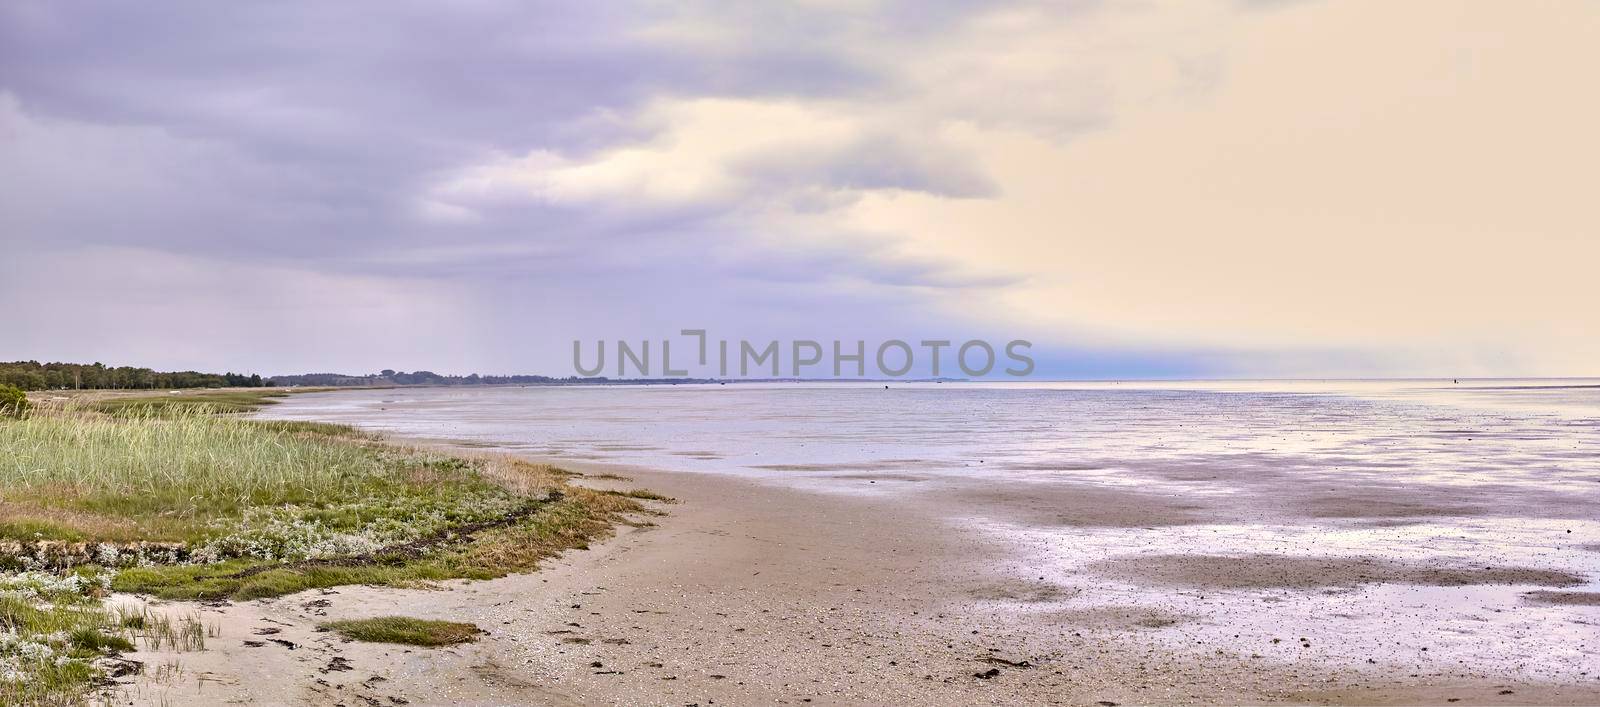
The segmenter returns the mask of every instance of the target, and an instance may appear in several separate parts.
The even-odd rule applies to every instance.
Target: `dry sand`
[[[1559,590],[1582,580],[1564,573],[1512,566],[1422,566],[1381,558],[1358,560],[1180,553],[1100,562],[1068,578],[1030,569],[1038,555],[962,521],[964,507],[1019,523],[1090,532],[1154,532],[1233,512],[1226,504],[1180,502],[1130,490],[1060,486],[1038,489],[930,488],[938,482],[902,472],[851,475],[860,493],[808,491],[728,476],[596,467],[634,480],[586,480],[596,486],[651,488],[679,499],[653,527],[633,529],[586,551],[570,552],[535,574],[421,590],[355,587],[217,607],[169,604],[163,610],[198,613],[221,630],[202,653],[134,655],[150,667],[120,700],[144,704],[833,704],[1452,703],[1600,703],[1600,670],[1591,670],[1592,647],[1582,647],[1571,670],[1546,679],[1491,665],[1429,660],[1426,653],[1376,652],[1367,660],[1326,648],[1315,622],[1274,626],[1256,635],[1231,624],[1276,600],[1347,601],[1354,587],[1396,583],[1416,589],[1510,582],[1544,588],[1526,603],[1585,604],[1593,595]],[[473,622],[489,632],[476,643],[442,650],[354,643],[314,630],[319,621],[394,614]],[[1163,588],[1156,603],[1103,589],[1120,581]],[[1414,629],[1402,612],[1380,617],[1389,632]],[[1204,603],[1229,590],[1257,592],[1215,605]]]

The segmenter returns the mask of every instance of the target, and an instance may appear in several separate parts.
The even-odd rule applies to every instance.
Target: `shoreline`
[[[868,496],[801,490],[723,474],[652,470],[624,465],[515,455],[588,474],[573,481],[598,488],[645,487],[680,500],[652,527],[626,529],[586,550],[565,552],[535,572],[479,582],[449,581],[439,590],[347,587],[201,611],[224,626],[218,648],[184,657],[192,678],[164,688],[143,680],[147,701],[238,698],[273,701],[255,690],[293,685],[290,701],[332,705],[355,695],[484,704],[503,702],[673,704],[718,702],[994,704],[1192,703],[1196,702],[1401,704],[1422,702],[1583,704],[1600,700],[1598,685],[1545,683],[1458,670],[1395,671],[1394,664],[1355,669],[1291,652],[1269,659],[1240,645],[1181,645],[1163,633],[1199,617],[1136,603],[1079,606],[1083,587],[1021,573],[1030,555],[994,534],[940,517],[921,502],[888,504]],[[433,650],[346,642],[309,629],[315,622],[384,614],[474,622],[490,632],[474,644]],[[298,638],[299,651],[237,646],[239,637],[266,625]],[[391,437],[391,442],[473,453],[492,452],[479,444]],[[1109,497],[1088,497],[1084,503],[1102,508]],[[334,658],[351,670],[327,671]]]

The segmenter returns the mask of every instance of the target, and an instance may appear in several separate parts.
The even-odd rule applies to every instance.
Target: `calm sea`
[[[1077,478],[1124,485],[1156,480],[1145,472],[1177,462],[1247,464],[1381,477],[1388,482],[1535,484],[1582,492],[1600,485],[1600,380],[1146,382],[878,384],[832,383],[561,387],[430,388],[345,391],[294,396],[264,412],[267,417],[335,421],[402,435],[469,440],[539,455],[680,470],[765,475],[821,474],[892,470],[1039,480]]]

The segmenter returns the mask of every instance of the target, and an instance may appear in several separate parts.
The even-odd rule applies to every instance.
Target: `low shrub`
[[[10,385],[0,384],[0,417],[20,418],[26,415],[31,405],[25,393],[20,389]]]

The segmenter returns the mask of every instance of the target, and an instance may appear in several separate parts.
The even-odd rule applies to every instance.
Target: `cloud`
[[[1451,2],[1387,10],[1304,2],[1285,12],[1255,12],[1232,0],[1164,5],[1052,2],[536,3],[478,0],[443,8],[411,2],[97,5],[22,0],[0,6],[0,234],[23,283],[68,282],[80,261],[133,295],[110,303],[92,342],[65,322],[117,290],[92,286],[83,297],[41,298],[12,284],[0,289],[4,305],[31,307],[27,335],[0,342],[0,355],[117,358],[120,351],[160,352],[164,335],[138,322],[136,302],[177,319],[212,317],[236,303],[283,328],[314,321],[315,345],[272,343],[239,329],[210,351],[211,367],[320,368],[318,360],[392,367],[403,350],[468,368],[562,371],[569,339],[695,325],[774,336],[972,332],[1050,342],[1056,373],[1131,374],[1405,372],[1456,365],[1489,372],[1591,371],[1600,342],[1570,323],[1596,294],[1578,266],[1593,259],[1580,165],[1593,163],[1595,106],[1580,90],[1596,13],[1576,6],[1525,11]],[[118,257],[153,276],[115,278]],[[311,307],[295,292],[329,293]]]
[[[297,259],[311,253],[345,263],[353,253],[420,248],[457,237],[448,227],[474,222],[470,208],[425,196],[441,174],[461,172],[515,155],[555,161],[569,166],[551,186],[577,192],[620,187],[605,179],[634,179],[640,188],[679,188],[628,170],[623,147],[657,132],[659,105],[691,109],[718,99],[670,98],[728,95],[727,105],[788,105],[802,117],[805,99],[870,92],[882,80],[880,67],[835,50],[829,38],[848,40],[859,27],[897,28],[904,34],[930,33],[960,17],[960,8],[884,5],[879,11],[835,17],[836,8],[796,9],[785,22],[741,23],[721,6],[578,8],[565,3],[469,3],[446,13],[393,3],[295,3],[222,11],[206,3],[104,8],[25,2],[8,4],[0,18],[0,91],[7,93],[6,119],[22,132],[4,148],[31,158],[5,168],[15,183],[45,181],[33,190],[38,212],[83,212],[88,201],[122,215],[117,224],[30,222],[23,231],[54,242],[208,249],[208,255]],[[934,179],[961,180],[958,188],[981,188],[978,178],[938,165],[900,169],[892,158],[852,173],[837,159],[809,170],[833,169],[829,181],[939,188]],[[550,224],[487,224],[477,233],[567,228],[571,213],[559,212]],[[910,152],[879,134],[863,150]],[[685,38],[720,32],[730,40],[698,46]],[[697,175],[726,185],[744,175],[708,172]],[[782,177],[785,167],[771,161],[748,166]],[[590,164],[586,154],[604,151],[614,156],[607,164]],[[73,173],[71,165],[94,162],[97,174]]]
[[[450,173],[419,197],[429,209],[463,218],[496,209],[535,204],[578,210],[610,223],[674,215],[726,227],[732,218],[751,230],[781,226],[770,219],[828,212],[870,191],[917,192],[943,198],[992,197],[997,187],[975,168],[976,158],[933,140],[914,141],[869,117],[787,101],[697,99],[688,101],[662,101],[640,110],[635,122],[656,128],[647,137],[572,158],[543,148],[521,156],[503,156]]]
[[[975,298],[968,312],[993,312],[1107,347],[1207,349],[1232,352],[1240,371],[1294,373],[1333,371],[1396,374],[1559,374],[1597,371],[1583,359],[1600,354],[1600,340],[1573,327],[1599,292],[1579,270],[1600,255],[1580,186],[1600,142],[1585,126],[1600,119],[1600,101],[1571,89],[1597,52],[1583,37],[1600,26],[1600,13],[1565,10],[1529,14],[1474,4],[1407,5],[1374,31],[1365,10],[1326,2],[1286,12],[1212,18],[1224,73],[1204,95],[1170,89],[1159,102],[1117,102],[1112,127],[1065,142],[1017,131],[975,130],[969,138],[1005,197],[970,201],[866,196],[839,220],[861,229],[908,234],[913,246],[976,266],[1028,275],[1026,285]],[[1160,86],[1173,77],[1129,71],[1117,85],[1135,95],[1139,74]]]

